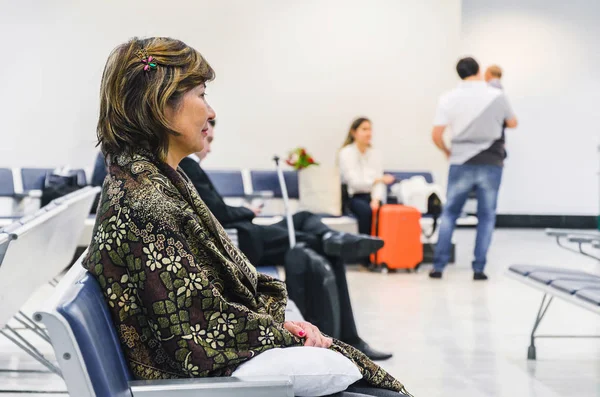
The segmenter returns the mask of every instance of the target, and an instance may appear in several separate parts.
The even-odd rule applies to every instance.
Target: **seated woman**
[[[371,120],[362,117],[353,121],[343,146],[339,153],[339,163],[342,181],[347,187],[350,198],[349,207],[351,212],[356,216],[358,221],[359,233],[371,234],[372,211],[379,207],[386,194],[386,185],[394,183],[394,176],[383,173],[382,156],[371,146],[372,134]]]
[[[116,48],[109,57],[102,77],[98,129],[98,140],[109,164],[108,174],[104,183],[92,240],[84,265],[98,280],[110,309],[129,367],[137,379],[229,376],[242,363],[269,349],[296,346],[313,346],[331,349],[347,357],[355,363],[376,395],[404,391],[403,385],[354,348],[321,334],[317,328],[307,322],[286,322],[284,316],[287,299],[285,284],[260,273],[232,243],[223,229],[199,197],[194,187],[177,165],[186,155],[201,151],[209,122],[216,115],[205,99],[205,84],[214,78],[214,71],[198,52],[180,41],[167,38],[134,39]]]

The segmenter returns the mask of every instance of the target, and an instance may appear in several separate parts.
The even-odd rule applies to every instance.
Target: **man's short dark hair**
[[[209,119],[208,122],[212,127],[215,127],[216,123],[216,120],[214,119]]]
[[[461,79],[465,79],[469,77],[477,75],[479,72],[479,65],[475,59],[471,57],[467,57],[459,60],[456,67],[457,72]]]

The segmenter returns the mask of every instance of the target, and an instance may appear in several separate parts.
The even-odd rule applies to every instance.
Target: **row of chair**
[[[53,168],[0,168],[0,197],[18,197],[30,195],[34,192],[41,192],[43,187],[45,178],[47,174],[53,172]],[[77,175],[79,185],[83,186],[87,185],[87,178],[85,170],[81,169],[74,169],[70,173]]]
[[[596,313],[600,315],[600,275],[584,272],[577,269],[527,265],[514,265],[509,267],[508,275],[513,278],[533,288],[543,292],[542,300],[535,319],[530,339],[530,345],[528,349],[528,359],[535,360],[537,356],[535,340],[541,337],[549,338],[566,337],[553,335],[537,335],[536,331],[547,312],[553,299],[557,298]],[[600,257],[590,254],[585,244],[593,249],[600,249],[600,232],[559,229],[547,229],[546,234],[555,238],[560,247],[576,252],[600,261]],[[578,251],[565,244],[570,243],[576,244],[580,247]]]
[[[270,192],[274,198],[281,198],[282,196],[276,172],[273,170],[213,170],[207,169],[206,171],[216,188],[223,197],[236,198],[258,192]],[[299,199],[298,174],[296,171],[284,171],[284,176],[288,190],[288,194],[291,199]],[[384,171],[395,176],[397,182],[416,176],[423,176],[428,183],[433,183],[433,175],[429,172],[418,172]]]
[[[42,285],[49,283],[71,263],[90,208],[99,189],[87,187],[56,200],[34,213],[18,220],[0,230],[0,332],[27,353],[56,373],[61,372],[40,353],[40,352],[9,324],[10,319],[14,319],[43,339],[49,341],[47,334],[25,315],[20,310],[27,301]]]

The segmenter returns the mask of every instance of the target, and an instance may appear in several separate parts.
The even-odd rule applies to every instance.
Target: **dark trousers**
[[[341,314],[341,333],[340,340],[349,344],[357,343],[359,339],[352,308],[346,276],[346,271],[344,262],[338,258],[327,257],[323,250],[322,237],[332,229],[323,224],[319,216],[306,211],[293,214],[293,220],[297,242],[302,242],[329,260],[335,275],[339,298]],[[280,265],[284,263],[284,258],[289,246],[289,241],[287,225],[288,221],[284,220],[273,225],[262,227],[265,249],[260,265]]]
[[[405,397],[405,395],[400,393],[385,389],[377,388],[370,385],[364,380],[360,380],[354,384],[349,387],[346,391],[334,394],[328,397],[361,397],[365,396],[384,397]]]
[[[372,210],[370,206],[371,198],[371,194],[355,194],[350,200],[349,205],[350,211],[357,217],[359,233],[364,234],[371,235],[372,215]]]

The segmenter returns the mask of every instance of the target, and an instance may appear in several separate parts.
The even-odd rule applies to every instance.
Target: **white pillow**
[[[269,376],[288,376],[292,379],[295,396],[308,397],[324,396],[346,390],[348,386],[361,379],[362,375],[354,363],[344,356],[329,349],[312,347],[291,347],[287,348],[275,348],[262,353],[239,366],[232,376],[236,377]]]

